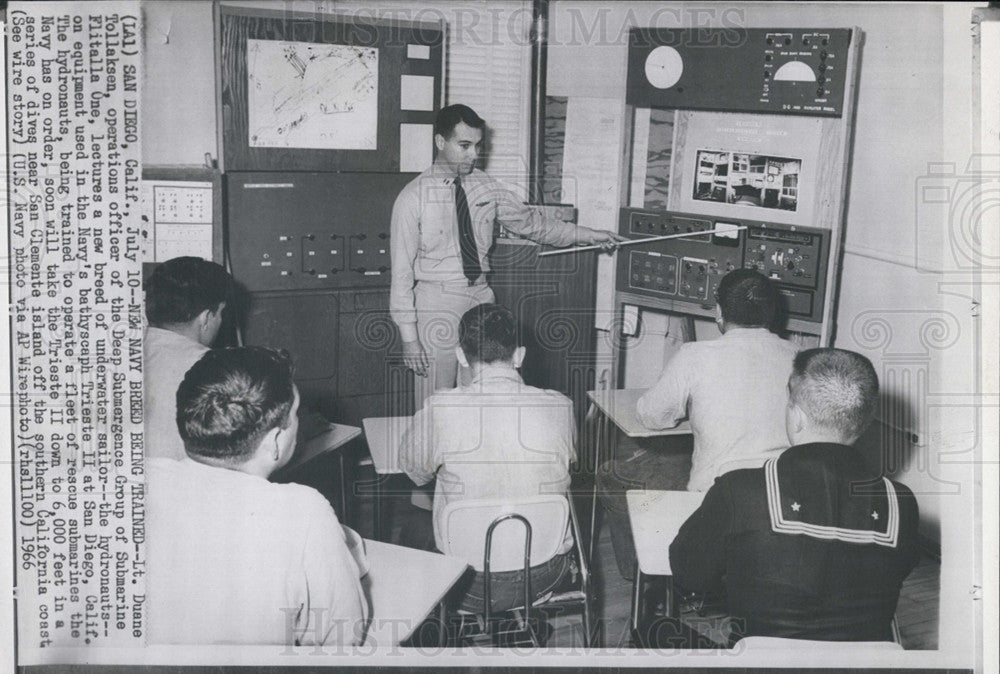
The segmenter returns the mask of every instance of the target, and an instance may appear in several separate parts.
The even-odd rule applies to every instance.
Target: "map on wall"
[[[250,147],[310,148],[317,149],[377,150],[378,94],[378,50],[374,48],[300,42],[248,39],[247,48],[249,128],[248,139]]]

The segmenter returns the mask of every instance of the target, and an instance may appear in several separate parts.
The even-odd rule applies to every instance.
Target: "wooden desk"
[[[673,428],[658,430],[649,429],[639,421],[636,410],[637,402],[647,389],[616,389],[618,390],[589,391],[588,396],[591,401],[591,409],[588,414],[599,412],[594,466],[595,474],[592,501],[588,555],[588,560],[592,563],[595,540],[597,532],[596,525],[598,491],[597,480],[597,471],[604,462],[614,457],[615,453],[611,446],[614,439],[608,421],[628,436],[634,438],[693,434],[689,423],[686,419]]]
[[[467,569],[467,562],[452,557],[365,539],[365,548],[370,570],[362,581],[371,602],[371,621],[364,645],[381,646],[394,645],[409,638]]]
[[[672,429],[652,430],[645,426],[639,421],[636,410],[638,400],[648,389],[617,389],[619,390],[589,391],[588,396],[594,406],[628,436],[633,438],[672,435],[684,435],[692,433],[689,422],[685,420]]]
[[[297,443],[295,451],[290,461],[282,470],[292,472],[321,455],[337,450],[361,434],[361,428],[341,424],[329,423],[315,435]]]
[[[402,436],[413,418],[408,416],[384,417],[363,419],[364,432],[370,450],[375,471],[380,475],[397,474],[403,472],[398,464],[398,453]]]
[[[402,436],[413,417],[401,416],[399,417],[380,417],[363,419],[363,426],[373,465],[376,474],[374,498],[374,520],[375,538],[383,539],[383,503],[384,494],[383,483],[387,476],[404,472],[399,466],[399,448]]]
[[[637,629],[641,612],[642,575],[664,576],[666,580],[666,597],[665,608],[667,617],[676,617],[676,598],[673,588],[669,556],[669,547],[683,524],[700,505],[705,496],[705,492],[642,490],[628,490],[626,494],[630,523],[637,556],[636,572],[633,582],[632,615],[632,628]]]

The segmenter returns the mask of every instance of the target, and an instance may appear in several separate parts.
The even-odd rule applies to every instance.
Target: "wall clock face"
[[[649,83],[654,87],[660,89],[666,89],[675,85],[683,72],[683,61],[677,50],[671,46],[662,45],[653,49],[648,55],[645,62],[645,75]]]

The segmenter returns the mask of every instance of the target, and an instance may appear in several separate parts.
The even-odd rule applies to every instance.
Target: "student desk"
[[[646,427],[639,421],[636,411],[637,401],[647,389],[619,389],[617,390],[589,391],[588,396],[592,402],[588,416],[599,412],[597,430],[594,482],[588,555],[588,560],[592,561],[595,541],[598,491],[597,480],[597,471],[604,462],[614,457],[616,446],[613,442],[609,421],[629,437],[636,438],[676,435],[687,435],[692,433],[689,422],[685,420],[672,429],[652,430]]]
[[[370,570],[362,581],[371,601],[371,620],[365,642],[369,646],[386,646],[395,645],[409,638],[464,573],[468,563],[457,558],[366,539],[364,547]]]
[[[375,537],[382,540],[383,499],[384,495],[383,484],[384,476],[401,473],[403,472],[399,465],[399,449],[402,436],[413,418],[408,416],[380,417],[363,419],[363,427],[376,474],[374,500]]]
[[[705,492],[642,490],[628,490],[626,494],[630,523],[636,551],[637,561],[633,585],[632,610],[631,617],[633,630],[638,627],[641,610],[642,575],[664,576],[666,581],[666,617],[676,617],[676,598],[673,587],[669,555],[669,547],[683,524],[700,505],[705,496]]]
[[[284,480],[317,457],[336,451],[361,434],[360,427],[326,422],[324,421],[308,431],[307,437],[299,437],[294,454],[288,464],[281,469],[277,477]],[[339,469],[340,503],[341,508],[338,514],[345,523],[350,523],[345,473],[344,453],[338,452]]]

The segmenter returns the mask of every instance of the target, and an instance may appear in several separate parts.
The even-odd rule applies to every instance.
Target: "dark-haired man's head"
[[[435,164],[459,176],[466,175],[472,171],[481,149],[485,130],[485,121],[481,118],[469,107],[461,104],[455,104],[442,108],[438,113],[434,127],[434,141],[437,152]]]
[[[525,349],[517,344],[517,323],[512,313],[506,308],[496,304],[483,304],[472,308],[463,315],[459,324],[459,336],[458,359],[463,366],[472,367],[497,364],[518,368],[524,359]]]
[[[151,326],[176,332],[206,346],[211,345],[218,333],[222,320],[222,313],[233,292],[232,278],[221,265],[195,257],[178,257],[165,262],[156,267],[144,284],[146,315]]]
[[[463,123],[472,128],[484,131],[486,123],[473,109],[463,104],[452,104],[441,109],[436,116],[434,127],[434,133],[447,139],[451,137],[457,125]]]
[[[779,297],[777,289],[771,281],[757,271],[748,269],[737,269],[726,274],[720,282],[717,291],[717,320],[723,333],[727,328],[740,327],[760,327],[771,328],[775,323],[779,306]]]
[[[294,451],[297,428],[298,393],[294,384],[292,363],[285,352],[261,347],[242,347],[208,351],[186,374],[177,392],[177,425],[189,457],[200,462],[266,476],[286,464]]]
[[[817,348],[801,351],[795,358],[788,386],[789,398],[786,420],[786,428],[792,445],[810,442],[833,442],[851,445],[865,430],[871,421],[877,408],[879,393],[878,378],[872,363],[864,356],[848,350],[828,348]]]

